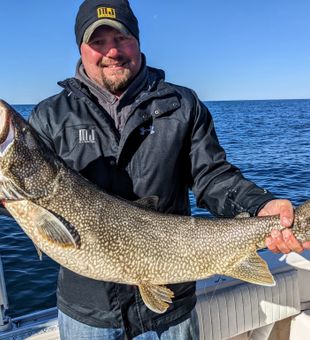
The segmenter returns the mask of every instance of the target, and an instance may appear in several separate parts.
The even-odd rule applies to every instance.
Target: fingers
[[[276,253],[280,253],[280,251],[277,246],[276,244],[276,240],[275,242],[271,236],[269,237],[267,237],[265,242],[267,247],[271,252]]]
[[[309,250],[310,250],[310,243],[308,240],[306,243],[305,241],[302,245],[304,249]]]
[[[266,239],[266,245],[269,250],[275,253],[282,253],[286,254],[292,251],[299,253],[303,251],[304,249],[301,243],[297,240],[289,229],[282,230],[282,232],[278,230],[274,230],[271,232],[271,236]],[[294,211],[292,203],[288,200],[282,199],[277,199],[270,201],[262,208],[258,214],[258,216],[280,215],[280,223],[283,227],[288,228],[292,226],[294,219]]]
[[[268,241],[269,244],[268,249],[275,253],[279,253],[280,252],[286,254],[290,252],[291,250],[285,242],[282,234],[279,230],[272,230],[271,235],[271,236]]]
[[[297,252],[295,253],[300,253],[304,251],[304,249],[302,245],[295,237],[290,229],[284,229],[282,233],[284,241],[287,247],[292,251]]]
[[[302,244],[296,239],[290,229],[284,229],[282,232],[278,230],[272,230],[270,237],[266,237],[266,245],[269,250],[275,253],[282,253],[286,254],[292,251],[299,253],[303,252],[306,249],[310,250],[310,242],[305,242]],[[288,200],[282,199],[276,199],[271,201],[270,201],[259,211],[258,216],[279,215],[280,217],[280,223],[283,227],[288,228],[292,226],[294,219],[294,211],[292,203]]]
[[[272,230],[271,235],[270,237],[266,238],[266,245],[268,249],[274,253],[282,253],[287,254],[293,251],[297,253],[302,253],[300,252],[304,251],[304,246],[297,240],[289,229],[286,229],[281,232],[278,230]],[[306,242],[304,243],[309,243],[305,245],[310,248],[310,247],[310,242]]]
[[[280,222],[283,227],[291,227],[293,223],[294,219],[294,212],[293,207],[290,203],[289,205],[283,205],[280,209]]]
[[[293,224],[294,216],[294,210],[292,204],[289,200],[283,199],[276,199],[271,201],[270,201],[259,211],[258,216],[263,216],[280,215],[280,222],[283,227],[289,227]]]

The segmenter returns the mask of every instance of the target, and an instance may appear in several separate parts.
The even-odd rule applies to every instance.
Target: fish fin
[[[8,201],[18,201],[24,199],[24,195],[25,196],[22,190],[10,179],[4,177],[4,178],[1,182],[0,190],[1,194],[1,197]]]
[[[34,245],[37,251],[39,258],[39,259],[41,262],[43,258],[43,254],[40,248],[35,244]]]
[[[251,217],[250,213],[246,212],[242,212],[238,214],[234,217],[237,218],[239,219],[240,218],[247,218]]]
[[[65,247],[71,247],[78,248],[80,245],[80,240],[79,236],[77,232],[72,225],[71,225],[63,218],[52,213],[46,209],[37,205],[36,206],[36,210],[34,214],[34,223],[40,234],[44,237],[51,242],[60,244]]]
[[[226,272],[224,274],[244,281],[256,284],[267,286],[275,286],[275,281],[270,271],[266,262],[255,252],[251,254],[240,262],[236,264],[236,265],[232,267]]]
[[[151,310],[157,313],[164,313],[169,307],[169,303],[172,303],[172,298],[174,297],[174,293],[168,288],[164,286],[157,285],[153,285],[148,283],[143,283],[138,286],[142,298],[146,306]]]
[[[135,205],[146,208],[151,209],[156,211],[158,210],[159,202],[159,197],[157,196],[147,196],[149,197],[144,197],[137,200],[133,202]]]

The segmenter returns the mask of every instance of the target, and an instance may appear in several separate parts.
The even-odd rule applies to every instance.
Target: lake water
[[[240,168],[247,178],[268,189],[278,196],[291,199],[294,204],[298,205],[310,198],[310,100],[270,100],[268,101],[242,101],[210,102],[206,103],[213,116],[219,139],[227,153],[228,160]],[[15,316],[55,306],[55,294],[58,265],[44,255],[41,262],[32,243],[15,222],[8,218],[0,216],[0,252],[3,263],[10,305],[9,316]],[[27,117],[32,109],[33,105],[16,105],[15,109]],[[193,215],[200,215],[207,216],[206,211],[196,208],[194,198],[190,195]]]

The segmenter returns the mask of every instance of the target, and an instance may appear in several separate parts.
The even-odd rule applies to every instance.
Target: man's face
[[[136,76],[140,69],[141,65],[141,54],[138,42],[133,36],[127,36],[112,27],[106,26],[99,26],[94,32],[90,38],[89,43],[81,43],[81,59],[88,77],[115,95],[121,95],[126,89],[134,77]]]

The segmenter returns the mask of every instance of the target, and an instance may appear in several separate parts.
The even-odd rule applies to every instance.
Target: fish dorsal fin
[[[157,313],[164,313],[169,307],[169,303],[172,303],[172,298],[174,297],[174,293],[168,288],[164,286],[157,285],[153,285],[148,283],[143,283],[138,286],[142,298],[146,306],[151,310]]]
[[[252,216],[247,212],[242,212],[240,213],[234,217],[238,219],[241,218],[248,218]]]
[[[73,226],[63,218],[52,213],[46,209],[37,205],[36,206],[36,210],[34,216],[34,223],[39,233],[50,242],[56,243],[62,246],[66,247],[70,247],[79,248],[80,244],[80,238],[77,232]]]
[[[156,211],[158,210],[159,202],[159,197],[157,196],[147,196],[149,197],[144,197],[137,200],[133,202],[135,205],[149,209],[155,210]]]
[[[245,258],[240,262],[233,266],[226,272],[224,274],[244,281],[256,284],[267,286],[274,286],[275,282],[266,262],[255,252],[251,254]]]

